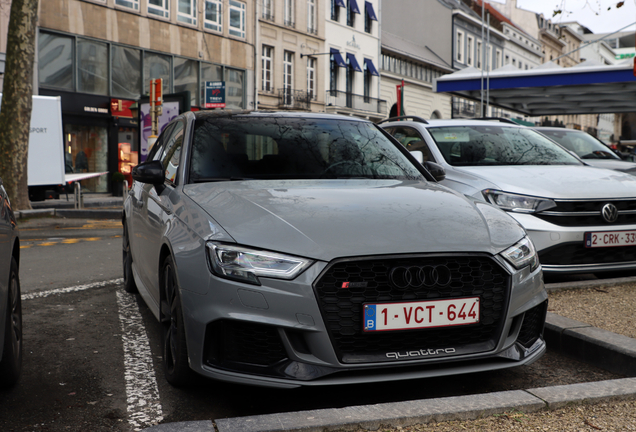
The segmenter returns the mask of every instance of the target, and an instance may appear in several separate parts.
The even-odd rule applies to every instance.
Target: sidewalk
[[[386,429],[451,420],[468,420],[509,412],[513,410],[530,413],[546,410],[555,410],[567,405],[623,399],[636,399],[636,378],[625,378],[615,380],[490,393],[484,394],[352,407],[197,421],[162,424],[143,430],[149,432],[271,432],[283,431],[322,432],[330,430],[379,430],[380,426]],[[636,339],[631,338],[593,327],[585,323],[548,313],[545,330],[545,339],[551,349],[609,371],[629,377],[636,377]],[[18,212],[17,218],[49,216],[72,218],[115,219],[121,218],[123,198],[100,194],[85,194],[84,199],[84,209],[74,209],[73,197],[32,203],[33,210]],[[600,284],[599,280],[546,284],[548,291],[564,289],[594,287]],[[601,281],[604,286],[618,285],[628,282],[636,282],[636,277]]]

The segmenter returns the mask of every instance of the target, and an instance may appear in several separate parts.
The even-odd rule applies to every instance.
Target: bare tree
[[[14,209],[22,210],[31,208],[28,193],[27,164],[28,160],[28,146],[32,105],[35,49],[38,9],[39,0],[12,0],[11,4],[9,25],[7,39],[7,47],[5,71],[2,92],[2,104],[0,110],[0,174]]]

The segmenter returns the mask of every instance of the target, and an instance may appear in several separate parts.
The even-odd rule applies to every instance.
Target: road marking
[[[47,239],[32,239],[24,240],[20,246],[20,249],[25,249],[30,248],[33,246],[51,246],[59,244],[74,244],[82,242],[91,242],[112,239],[117,239],[123,237],[120,235],[115,235],[107,237],[93,237],[71,238],[61,239],[63,238]]]
[[[117,296],[123,341],[126,389],[128,408],[128,421],[135,431],[139,431],[150,426],[159,424],[163,419],[162,409],[157,385],[149,342],[138,306],[133,296],[118,289]]]
[[[163,419],[162,407],[155,375],[151,349],[145,328],[135,297],[119,289],[116,293],[121,327],[124,358],[128,420],[134,431],[139,431],[160,423]],[[27,300],[75,292],[112,285],[123,284],[123,278],[80,285],[76,286],[24,294],[21,296],[22,300]]]

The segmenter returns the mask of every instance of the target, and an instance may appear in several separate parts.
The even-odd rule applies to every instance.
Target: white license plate
[[[585,247],[589,248],[602,247],[606,247],[627,246],[636,245],[636,230],[629,230],[625,231],[590,232],[585,233]]]
[[[418,301],[394,303],[364,304],[364,332],[395,330],[430,328],[462,325],[478,323],[480,316],[480,302],[479,297],[457,299],[426,301]]]

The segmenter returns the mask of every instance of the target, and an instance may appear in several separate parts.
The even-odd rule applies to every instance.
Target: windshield
[[[511,165],[578,165],[582,163],[561,147],[533,130],[519,127],[493,126],[455,126],[431,128],[428,129],[445,159],[452,166]]]
[[[542,133],[576,154],[583,159],[621,159],[614,152],[593,136],[581,131],[564,129],[556,130],[537,129]]]
[[[423,179],[421,174],[398,148],[372,124],[367,122],[340,120],[246,116],[216,117],[198,117],[195,126],[191,155],[190,182],[249,179],[324,179],[345,178],[400,179]]]

